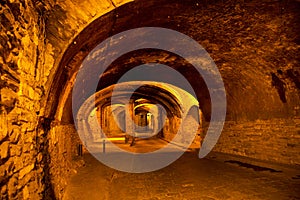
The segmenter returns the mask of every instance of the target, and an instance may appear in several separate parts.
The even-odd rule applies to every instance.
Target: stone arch
[[[57,197],[61,197],[62,188],[66,184],[64,179],[70,171],[72,156],[76,154],[72,146],[78,144],[71,133],[75,127],[69,125],[73,120],[70,114],[71,102],[68,94],[71,90],[76,72],[87,53],[98,43],[110,36],[129,28],[145,26],[159,26],[177,30],[192,37],[205,47],[217,64],[224,81],[227,93],[228,111],[224,130],[215,150],[265,160],[293,164],[299,164],[298,132],[300,111],[299,106],[299,47],[299,1],[290,1],[283,6],[281,1],[268,1],[268,3],[257,1],[235,1],[149,0],[124,1],[120,0],[91,0],[87,1],[57,0],[34,1],[30,0],[1,1],[0,55],[1,73],[0,87],[1,91],[1,115],[0,125],[2,134],[0,143],[3,157],[1,167],[4,174],[3,185],[7,187],[3,194],[4,198],[22,198],[28,196],[37,199],[51,195],[54,188]],[[110,70],[120,69],[121,63],[132,66],[145,62],[153,62],[157,60],[165,64],[181,63],[175,67],[188,77],[194,77],[194,71],[177,57],[166,52],[143,52],[130,54],[140,58],[131,62],[129,58],[121,58]],[[209,122],[209,97],[200,78],[196,76],[189,81],[199,84],[197,95],[204,114],[204,121]],[[30,183],[18,180],[18,187],[7,183],[16,181],[24,171],[32,178]],[[104,88],[112,83],[108,81],[112,76],[106,76]],[[53,185],[49,184],[52,178],[61,180],[55,180]],[[148,53],[155,58],[146,57]],[[24,145],[25,138],[28,144]]]
[[[233,41],[234,45],[227,48],[220,45],[229,41],[222,37],[223,32],[219,33],[215,30],[211,32],[205,32],[205,38],[199,29],[199,26],[195,32],[191,30],[183,30],[181,21],[175,18],[176,12],[183,12],[183,10],[190,11],[191,7],[195,7],[195,2],[186,1],[185,3],[176,1],[131,1],[133,2],[113,3],[116,5],[90,15],[81,22],[81,27],[76,30],[72,29],[70,25],[75,22],[54,24],[60,20],[56,19],[49,20],[50,25],[47,31],[50,48],[52,48],[56,59],[58,60],[54,61],[53,67],[47,78],[47,85],[42,107],[46,107],[45,116],[48,118],[60,121],[66,117],[62,114],[70,113],[71,106],[69,101],[70,97],[69,92],[71,91],[76,72],[79,67],[82,60],[93,47],[104,39],[127,28],[137,27],[151,25],[162,26],[183,32],[197,39],[197,41],[209,49],[212,56],[217,60],[226,88],[228,104],[227,123],[231,124],[242,123],[249,120],[254,123],[268,123],[275,119],[289,118],[293,120],[294,116],[299,116],[299,109],[296,108],[299,101],[297,85],[297,79],[288,77],[293,77],[295,64],[284,62],[287,68],[279,66],[273,64],[271,60],[275,59],[272,52],[267,50],[262,54],[256,53],[257,48],[248,44],[253,51],[247,55],[243,54],[244,49],[237,42]],[[201,84],[196,92],[206,122],[209,122],[210,104],[209,96],[205,87],[205,83],[202,83],[200,76],[190,80],[194,83],[200,80]],[[219,150],[225,152],[236,153],[236,148],[228,149],[224,147],[226,136],[220,142]],[[65,37],[56,39],[53,34],[57,29],[66,29]],[[156,16],[149,19],[149,14],[151,10],[165,9],[161,16]],[[278,96],[278,81],[280,84],[280,91],[285,87],[286,102],[281,102],[282,91]],[[248,154],[249,150],[240,147],[237,154],[242,155]],[[253,153],[249,156],[267,159],[264,153],[256,154]],[[140,13],[148,13],[144,17],[133,12],[127,16],[129,9],[135,10]],[[94,34],[97,27],[101,27],[99,35]],[[55,17],[60,9],[56,8],[52,12]],[[169,19],[176,21],[173,25],[168,25]],[[187,75],[193,76],[193,72],[188,68]],[[235,31],[229,36],[234,36],[240,32]],[[279,55],[283,60],[287,59],[285,55]],[[220,18],[224,18],[226,16],[219,12]],[[226,135],[230,135],[231,131],[227,129]],[[208,29],[210,27],[201,24],[204,28]],[[81,9],[82,12],[88,12],[87,9]],[[219,24],[221,27],[221,22],[213,23],[214,25]],[[280,82],[282,81],[287,82],[286,86]],[[291,158],[284,158],[287,163]],[[176,27],[177,23],[181,25],[181,28]],[[202,19],[209,24],[212,22]],[[125,24],[130,24],[130,27],[126,27]],[[117,67],[112,69],[117,69],[120,65],[116,64]],[[68,123],[73,120],[69,117]],[[271,120],[261,122],[258,120]],[[233,48],[236,53],[231,53]],[[287,70],[293,70],[289,74]],[[284,71],[282,74],[277,70]],[[267,130],[268,134],[273,131]],[[233,31],[236,27],[231,27]],[[264,38],[258,38],[264,41]],[[259,65],[256,60],[260,61]],[[242,134],[238,134],[243,138]],[[142,20],[148,18],[143,22]],[[94,37],[87,37],[90,35]],[[216,37],[218,40],[214,41]]]
[[[193,3],[178,1],[174,1],[171,3],[167,1],[159,1],[159,9],[156,5],[158,2],[157,0],[149,1],[140,0],[138,1],[118,2],[113,8],[109,7],[107,10],[103,10],[87,20],[89,21],[80,28],[75,30],[68,30],[68,24],[61,28],[67,28],[67,31],[74,33],[71,38],[64,38],[68,40],[68,44],[63,41],[59,41],[65,45],[61,51],[65,53],[58,55],[48,78],[48,84],[52,86],[49,88],[47,98],[42,101],[45,106],[45,117],[59,121],[63,121],[64,107],[68,110],[70,109],[70,95],[77,71],[80,66],[82,61],[89,51],[99,43],[109,36],[132,27],[133,28],[143,26],[160,26],[166,23],[170,17],[180,12],[183,7],[191,7],[195,5]],[[203,109],[209,118],[210,109],[208,92],[204,83],[200,76],[198,80],[198,86],[201,85],[202,93],[197,93],[201,101],[206,101],[206,105]],[[121,19],[119,19],[124,13],[132,8],[137,9],[136,13],[131,15],[128,20],[132,21],[129,27],[127,27],[128,23]],[[164,12],[154,20],[146,20],[146,16],[147,16],[157,9]],[[118,15],[114,24],[109,24],[116,15]],[[64,116],[71,122],[70,116]],[[95,34],[97,30],[102,30],[96,34]],[[91,12],[89,11],[83,10],[82,12]],[[53,14],[57,11],[54,9]],[[66,13],[72,12],[67,10]],[[141,18],[141,14],[145,16]],[[115,25],[115,28],[110,27]],[[52,42],[56,44],[59,42]],[[136,21],[138,19],[141,21]],[[93,35],[93,37],[88,36]]]
[[[90,1],[91,4],[85,7],[81,7],[74,2],[69,6],[69,1],[53,8],[49,14],[49,16],[46,33],[49,35],[48,40],[49,48],[52,48],[55,58],[52,69],[50,70],[47,83],[46,92],[42,107],[45,107],[45,116],[49,118],[54,119],[55,112],[57,107],[61,108],[65,105],[69,96],[67,91],[71,90],[74,79],[74,75],[79,67],[83,59],[94,46],[108,37],[114,34],[130,28],[145,26],[160,26],[180,31],[196,39],[201,44],[209,49],[213,49],[225,40],[224,36],[215,32],[204,36],[198,36],[197,32],[182,27],[183,22],[175,16],[178,15],[189,15],[184,12],[193,12],[200,7],[209,14],[205,9],[206,4],[196,3],[192,1],[169,1],[165,0],[161,1],[153,0],[149,1],[139,0],[134,1]],[[227,118],[231,120],[244,120],[267,119],[273,116],[280,118],[291,115],[296,104],[295,99],[299,100],[299,95],[295,95],[297,81],[294,74],[298,74],[293,69],[289,69],[281,75],[276,71],[280,66],[268,65],[269,61],[263,57],[259,56],[261,63],[264,67],[253,69],[250,65],[255,65],[256,59],[254,54],[250,53],[253,57],[244,57],[242,54],[234,55],[225,51],[218,49],[208,51],[213,57],[222,61],[218,66],[221,70],[221,74],[224,80],[227,93],[228,105],[228,111]],[[205,84],[199,77],[189,79],[194,84],[198,84],[198,88],[196,92],[205,120],[209,122],[210,116],[210,99]],[[285,96],[286,102],[282,102],[282,93],[278,94],[274,80],[274,76],[283,78],[285,82],[291,83],[290,90],[285,91]],[[191,78],[193,73],[189,67],[189,70],[182,70],[182,72],[187,71],[186,75]],[[60,109],[57,116],[57,121],[61,120],[63,111]],[[60,32],[57,37],[54,37],[54,32],[58,30],[65,30]],[[227,54],[233,58],[237,56],[242,59],[227,59]],[[216,43],[211,46],[213,38],[219,38]],[[220,13],[220,19],[226,16]],[[218,5],[218,2],[213,2],[212,5]],[[61,94],[61,90],[65,90],[65,94]],[[58,98],[61,103],[57,106]],[[204,30],[207,26],[202,24]],[[78,10],[74,9],[78,5]],[[53,16],[59,16],[57,19]],[[279,72],[283,72],[281,68]]]
[[[113,92],[114,90],[116,97],[117,102],[111,102],[120,104],[118,103],[124,104],[124,108],[126,103],[128,103],[126,98],[124,100],[124,94],[126,97],[127,90],[135,85],[139,86],[141,84],[144,86],[139,87],[132,95],[129,89],[129,94],[134,98],[138,99],[142,98],[148,99],[154,103],[162,105],[166,109],[168,117],[175,117],[184,121],[188,111],[189,107],[193,105],[198,109],[198,101],[190,94],[183,90],[171,85],[167,84],[162,85],[161,83],[144,81],[138,82],[131,82],[119,83],[116,90],[115,85],[111,86],[99,91],[90,97],[81,105],[79,110],[76,114],[76,118],[78,126],[77,128],[81,131],[81,135],[83,140],[92,140],[97,137],[90,135],[94,133],[85,130],[90,130],[89,126],[85,120],[95,108],[101,105],[107,104],[109,106]],[[176,126],[180,126],[178,125],[176,121]],[[171,138],[174,136],[170,136]]]

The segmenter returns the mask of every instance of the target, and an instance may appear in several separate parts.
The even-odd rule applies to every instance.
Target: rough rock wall
[[[49,146],[49,157],[51,161],[49,165],[50,180],[52,184],[53,191],[57,199],[61,199],[63,197],[64,191],[66,187],[68,182],[68,178],[73,174],[77,173],[77,168],[83,165],[84,163],[80,156],[78,156],[78,145],[81,144],[79,139],[75,128],[73,124],[66,125],[61,125],[53,126],[49,132],[47,138]]]
[[[40,65],[44,50],[44,21],[42,17],[42,11],[38,6],[30,1],[12,1],[14,2],[1,1],[0,10],[0,69],[1,76],[0,83],[1,94],[0,109],[1,114],[0,125],[1,129],[0,136],[0,147],[1,151],[0,172],[1,199],[26,199],[30,197],[37,199],[43,198],[45,185],[45,171],[46,165],[43,153],[45,143],[43,130],[47,126],[39,116],[40,112],[39,102],[43,93],[42,79],[43,75],[42,69]],[[37,130],[39,126],[41,131]]]
[[[66,147],[71,147],[71,137],[67,133],[73,132],[66,129],[66,135],[62,136],[59,146],[60,149],[65,149],[65,151],[59,151],[63,155],[56,156],[56,146],[48,142],[53,140],[49,135],[52,120],[44,116],[44,107],[41,107],[41,102],[45,95],[47,87],[46,82],[54,61],[52,47],[46,38],[45,30],[45,22],[48,17],[47,14],[54,4],[52,1],[21,1],[1,1],[0,9],[0,91],[0,175],[1,199],[54,199],[54,190],[60,191],[59,183],[56,188],[52,188],[58,181],[51,178],[52,174],[58,175],[49,170],[58,162],[54,158],[60,159],[67,167],[57,169],[66,170],[73,170],[68,165],[71,158],[71,153],[75,154],[74,149],[72,152]],[[64,152],[68,152],[67,156]]]

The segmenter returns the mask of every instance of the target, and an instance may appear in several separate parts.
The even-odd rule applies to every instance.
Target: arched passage
[[[0,10],[1,20],[0,60],[1,66],[1,116],[0,125],[2,134],[0,138],[1,152],[1,172],[4,198],[24,198],[29,195],[36,199],[48,196],[55,190],[57,198],[61,196],[66,183],[63,177],[67,177],[72,167],[71,161],[76,153],[77,140],[72,120],[70,94],[76,73],[83,59],[94,46],[113,34],[135,27],[150,26],[159,26],[177,30],[188,35],[205,47],[216,63],[224,80],[228,101],[228,112],[224,130],[215,150],[253,158],[289,164],[299,164],[298,132],[299,120],[299,51],[299,1],[268,1],[264,2],[250,1],[211,1],[207,2],[189,1],[147,0],[127,1],[45,1],[22,1],[2,1]],[[193,69],[179,57],[166,52],[146,51],[125,55],[114,63],[103,78],[104,82],[98,89],[102,89],[114,83],[120,75],[138,64],[157,61],[171,66],[184,74],[193,85],[197,85],[196,92],[203,114],[204,124],[209,123],[210,113],[210,100],[205,85],[200,77],[194,75]]]
[[[263,120],[262,124],[270,122],[270,118],[280,119],[289,116],[294,116],[293,109],[299,97],[292,92],[297,89],[292,81],[285,79],[292,86],[285,94],[291,102],[282,102],[278,93],[279,83],[273,74],[274,66],[270,66],[264,54],[260,56],[261,64],[255,63],[259,54],[251,52],[245,57],[243,53],[243,46],[238,45],[239,41],[235,41],[238,51],[232,51],[233,47],[227,49],[221,44],[227,40],[223,33],[213,29],[213,33],[199,31],[199,23],[193,23],[189,26],[184,26],[185,22],[193,20],[192,13],[207,22],[207,26],[201,22],[201,29],[211,30],[210,24],[221,24],[222,22],[217,20],[209,23],[204,16],[208,14],[214,16],[209,11],[199,12],[199,7],[193,2],[160,2],[158,7],[155,1],[146,3],[142,1],[135,1],[116,8],[113,12],[109,12],[91,22],[74,38],[66,50],[53,76],[55,80],[49,100],[48,115],[61,122],[65,119],[64,115],[70,116],[71,106],[70,96],[76,73],[82,61],[91,49],[106,38],[116,33],[132,28],[146,26],[161,26],[177,30],[194,38],[208,49],[210,54],[216,61],[224,81],[226,89],[228,105],[227,118],[228,124],[227,134],[223,134],[217,149],[223,152],[235,153],[241,155],[246,155],[264,159],[271,158],[263,153],[253,153],[254,148],[250,150],[239,145],[240,139],[228,141],[229,136],[237,134],[230,129],[238,130],[240,125],[250,120],[254,127],[257,122],[252,120]],[[146,50],[138,52],[131,52],[115,61],[101,78],[103,85],[99,84],[99,90],[115,83],[122,74],[139,64],[151,62],[158,62],[168,65],[177,70],[185,76],[194,88],[203,114],[204,124],[208,124],[210,117],[210,98],[205,84],[201,76],[196,74],[192,67],[181,58],[168,52]],[[229,35],[233,37],[241,32],[232,25],[232,31]],[[217,12],[222,20],[228,15],[222,12]],[[273,130],[264,129],[268,136]],[[238,131],[239,138],[244,138],[243,134]],[[137,10],[128,16],[127,11]],[[148,18],[154,13],[160,13],[154,17]],[[260,145],[251,143],[250,147]],[[253,68],[251,62],[255,66],[265,66]],[[239,11],[233,11],[239,16]],[[196,26],[199,32],[193,30]],[[245,44],[252,45],[245,40]],[[265,36],[256,36],[260,39]],[[204,133],[207,126],[202,129]],[[233,52],[239,52],[236,56]],[[72,121],[72,117],[66,117]],[[168,130],[175,128],[170,126]],[[229,143],[234,144],[230,147]],[[113,18],[113,24],[110,23]],[[232,59],[237,57],[240,59]]]
[[[164,83],[142,81],[138,82],[132,81],[134,82],[127,82],[116,85],[118,86],[113,85],[97,92],[96,94],[89,97],[79,109],[78,113],[74,114],[76,117],[78,129],[81,131],[81,140],[89,142],[96,142],[96,140],[100,139],[100,134],[104,132],[105,136],[101,134],[104,137],[113,137],[115,129],[111,129],[112,127],[116,127],[118,124],[117,114],[123,112],[127,115],[126,106],[128,102],[132,102],[132,110],[128,119],[135,121],[135,114],[138,114],[138,109],[144,106],[146,100],[158,105],[154,110],[150,110],[151,114],[156,118],[155,127],[157,131],[154,135],[158,134],[160,129],[164,129],[162,135],[165,139],[172,140],[179,130],[180,123],[184,122],[187,115],[191,114],[191,110],[196,111],[193,115],[196,119],[196,129],[199,125],[199,113],[198,102],[192,95],[181,89],[171,85]],[[95,109],[101,112],[99,121],[100,126],[97,132],[91,132],[91,124],[87,123],[92,111],[96,110]],[[122,132],[133,133],[134,137],[138,137],[142,134],[141,131],[142,127],[147,125],[139,126],[139,124],[131,126],[132,131],[127,130],[129,121],[125,120],[126,128]],[[173,129],[167,130],[162,127],[165,123],[165,117],[161,117],[163,111],[165,113],[167,118],[168,124]],[[127,89],[129,88],[141,85],[138,89],[131,94],[131,91]],[[113,106],[118,106],[119,110],[115,114],[113,111]],[[196,134],[197,129],[190,132],[190,135]],[[127,93],[131,96],[130,101],[126,98]],[[184,133],[189,131],[183,131],[182,138],[184,141]],[[135,129],[136,125],[140,129]],[[145,111],[146,114],[150,113]]]

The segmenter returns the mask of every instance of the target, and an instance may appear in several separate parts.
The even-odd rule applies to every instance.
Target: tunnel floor
[[[300,168],[270,163],[263,163],[254,160],[218,153],[212,153],[203,159],[198,159],[196,151],[190,151],[185,153],[182,157],[167,167],[157,171],[148,173],[136,174],[121,172],[110,168],[102,164],[91,155],[87,153],[83,155],[85,161],[85,165],[79,169],[77,174],[72,177],[68,185],[63,200],[74,200],[78,199],[85,200],[105,200],[126,199],[130,200],[143,199],[152,200],[169,199],[195,200],[234,199],[268,200],[300,199]],[[134,148],[137,153],[146,141],[140,140]],[[164,145],[161,141],[157,145]]]

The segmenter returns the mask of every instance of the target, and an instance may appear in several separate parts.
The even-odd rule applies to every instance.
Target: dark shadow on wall
[[[274,86],[276,88],[279,95],[280,99],[283,103],[286,103],[287,102],[285,93],[286,91],[285,87],[285,83],[281,80],[280,79],[276,74],[272,73],[271,72],[272,80],[272,86]]]
[[[48,118],[41,117],[39,122],[38,131],[43,131],[43,135],[40,136],[40,137],[42,141],[37,141],[39,145],[40,144],[39,148],[39,152],[42,152],[43,156],[43,158],[40,164],[43,170],[44,175],[42,180],[45,186],[45,188],[42,196],[44,200],[51,200],[56,199],[53,186],[51,182],[50,165],[50,161],[49,144],[49,140],[47,139],[47,135],[50,130],[52,120]]]

